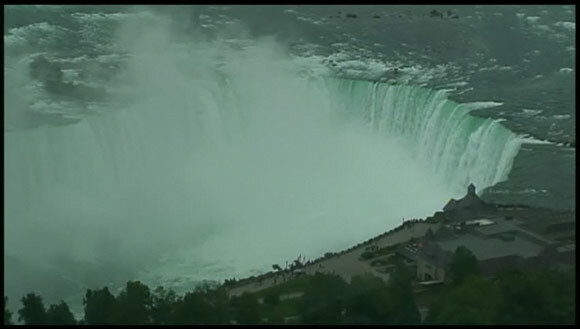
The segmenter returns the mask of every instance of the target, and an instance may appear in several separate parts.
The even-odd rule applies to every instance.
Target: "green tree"
[[[183,298],[181,302],[181,306],[180,311],[178,314],[178,324],[207,324],[210,322],[211,314],[213,311],[212,305],[210,304],[205,295],[201,292],[188,292]]]
[[[389,295],[387,288],[383,280],[377,277],[370,275],[356,276],[352,280],[348,290],[348,298],[345,304],[345,315],[344,324],[388,324],[394,307],[393,300]]]
[[[285,324],[284,316],[283,313],[282,309],[274,307],[270,310],[267,322],[267,324],[280,325]]]
[[[74,317],[67,304],[63,300],[58,304],[52,304],[47,311],[47,324],[52,325],[74,325],[77,323]]]
[[[495,322],[498,324],[532,324],[537,311],[542,309],[543,299],[539,287],[533,285],[528,276],[518,271],[508,271],[497,274],[495,280],[501,293],[498,311]]]
[[[343,313],[345,310],[346,297],[344,292],[348,290],[348,284],[339,276],[318,273],[311,277],[305,290],[300,309],[302,315],[302,319],[305,324],[338,324],[344,321]]]
[[[107,287],[97,290],[92,290],[88,289],[83,300],[84,308],[84,323],[88,325],[106,325],[113,324],[113,308],[116,301],[115,297],[110,293]]]
[[[425,324],[448,325],[486,325],[493,324],[496,317],[500,297],[500,293],[496,286],[491,282],[482,278],[474,276],[468,276],[460,286],[456,286],[449,292],[445,294],[432,306],[425,320]]]
[[[21,299],[23,306],[18,312],[19,316],[19,320],[23,322],[26,325],[42,325],[46,324],[46,312],[45,308],[43,304],[42,297],[37,295],[34,293],[29,293]]]
[[[264,303],[268,305],[274,306],[279,304],[280,300],[278,295],[274,293],[270,293],[264,296]]]
[[[113,315],[115,324],[146,325],[151,323],[151,316],[152,298],[149,287],[138,281],[128,281],[124,290],[121,291],[117,298],[117,302],[115,303]]]
[[[401,264],[399,264],[396,268],[391,271],[387,289],[391,300],[397,301],[391,312],[392,313],[389,320],[389,324],[404,325],[416,325],[421,323],[421,317],[416,303],[414,298],[412,285],[413,273],[410,272],[408,268]]]
[[[11,325],[13,324],[11,321],[12,313],[7,307],[8,299],[5,295],[4,300],[4,325]]]
[[[233,305],[235,309],[235,319],[237,323],[242,325],[253,324],[261,324],[261,316],[259,310],[259,305],[256,297],[248,293],[244,293],[242,296],[235,298],[233,302]]]
[[[216,286],[206,285],[199,288],[198,289],[199,292],[203,293],[206,299],[211,306],[211,310],[210,315],[206,320],[208,324],[229,324],[232,317],[229,306],[229,296],[227,290],[222,286]]]
[[[152,305],[151,310],[152,324],[157,325],[166,325],[175,324],[175,316],[174,311],[175,305],[178,300],[176,293],[172,290],[166,290],[160,286],[154,290],[152,297]]]
[[[228,324],[230,319],[233,317],[229,305],[229,300],[227,292],[223,286],[218,287],[207,284],[198,286],[195,291],[187,293],[184,297],[175,303],[174,312],[175,310],[175,320],[177,324]]]
[[[456,248],[449,266],[449,272],[454,283],[458,285],[462,283],[465,278],[471,275],[475,275],[479,274],[479,271],[477,259],[469,249],[463,246],[460,246]]]
[[[538,288],[539,292],[535,296],[537,299],[534,304],[538,306],[532,314],[532,323],[549,325],[558,324],[575,324],[575,271],[563,272],[557,272],[543,271],[530,275],[531,285]]]

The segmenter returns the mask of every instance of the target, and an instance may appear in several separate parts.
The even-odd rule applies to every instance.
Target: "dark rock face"
[[[74,84],[63,81],[63,74],[61,65],[58,63],[52,62],[41,56],[37,56],[30,64],[30,73],[31,77],[42,82],[44,88],[47,92],[55,95],[62,96],[85,101],[95,100],[99,101],[104,99],[106,95],[105,89],[101,88],[90,87],[81,83]]]
[[[438,17],[443,18],[443,13],[439,12],[440,11],[433,9],[430,13],[430,17]]]
[[[95,100],[104,100],[106,95],[105,89],[101,88],[90,87],[82,84],[77,84],[67,83],[60,81],[45,81],[44,84],[45,89],[49,92],[56,95],[64,96],[86,101]]]
[[[435,18],[438,17],[442,19],[447,18],[458,19],[459,17],[458,15],[449,10],[446,13],[446,18],[444,14],[444,13],[439,11],[435,9],[434,9],[430,11],[430,16],[431,18]]]
[[[42,56],[37,56],[30,64],[30,73],[33,78],[43,81],[59,81],[63,79],[63,74],[61,68],[58,64],[49,62],[46,58]]]

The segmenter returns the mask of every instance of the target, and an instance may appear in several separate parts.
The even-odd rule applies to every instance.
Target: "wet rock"
[[[443,18],[443,13],[439,12],[440,11],[433,9],[430,13],[430,17],[438,17]]]
[[[42,56],[37,56],[30,64],[30,73],[32,77],[41,81],[59,81],[63,79],[63,74],[60,66],[56,63],[49,62],[46,58]]]
[[[50,80],[43,83],[43,84],[46,91],[52,94],[68,97],[75,99],[86,101],[103,101],[106,97],[106,92],[104,88],[96,87],[90,87],[83,84],[77,84],[67,83],[60,81]]]

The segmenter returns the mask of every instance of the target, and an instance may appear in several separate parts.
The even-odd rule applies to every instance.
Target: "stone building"
[[[531,230],[528,222],[521,218],[515,218],[498,212],[495,206],[482,201],[475,193],[475,187],[471,184],[465,197],[459,200],[451,200],[444,208],[445,221],[443,225],[434,232],[430,228],[422,239],[405,244],[397,249],[397,253],[416,263],[417,279],[421,281],[446,281],[448,269],[454,253],[459,246],[463,246],[470,250],[478,260],[478,264],[482,275],[491,276],[501,270],[512,268],[524,271],[528,271],[552,267],[557,268],[574,263],[575,251],[575,242],[569,239],[558,241],[552,237],[563,235],[562,231],[575,226],[568,221],[560,221],[545,226],[544,231]],[[543,231],[554,234],[548,237]]]
[[[477,196],[475,185],[470,184],[467,190],[467,194],[463,198],[458,200],[452,199],[444,206],[443,211],[446,218],[450,220],[465,220],[477,218],[496,213],[496,208],[493,204],[489,204],[485,202]]]

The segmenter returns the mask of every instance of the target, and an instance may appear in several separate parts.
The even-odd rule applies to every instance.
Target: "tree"
[[[269,312],[268,318],[266,324],[278,325],[282,325],[285,324],[284,313],[283,309],[279,308],[272,308]]]
[[[501,292],[500,304],[495,322],[499,324],[533,324],[536,320],[536,315],[543,310],[545,301],[539,286],[534,285],[528,276],[518,271],[507,271],[496,274],[496,282]]]
[[[229,324],[232,317],[229,307],[229,296],[227,290],[222,286],[203,285],[198,288],[198,292],[201,292],[205,297],[211,308],[209,315],[206,320],[208,324]]]
[[[256,297],[248,293],[244,293],[242,296],[235,298],[233,302],[233,306],[235,307],[235,318],[238,324],[242,325],[253,324],[261,324],[261,317],[258,309],[259,305]]]
[[[497,287],[491,282],[482,278],[474,276],[470,276],[465,279],[461,285],[455,287],[439,299],[431,308],[425,320],[425,324],[448,325],[486,325],[493,324],[496,317],[500,297],[500,293]]]
[[[343,320],[343,311],[345,307],[346,297],[344,293],[348,289],[348,285],[340,276],[317,273],[309,279],[309,283],[306,287],[300,308],[303,316],[302,319],[305,324],[340,324]]]
[[[12,312],[9,311],[7,307],[8,299],[5,295],[4,300],[4,325],[12,325],[13,323],[11,322]]]
[[[184,297],[175,303],[174,312],[175,310],[175,320],[177,324],[228,324],[231,317],[229,306],[229,298],[226,289],[222,286],[214,286],[207,284],[198,286],[193,292],[187,293]]]
[[[439,300],[431,309],[426,320],[426,324],[442,324],[449,325],[458,324],[467,325],[500,324],[529,324],[540,325],[575,324],[575,273],[562,273],[542,272],[530,274],[525,274],[514,270],[497,274],[493,281],[474,276],[467,277],[462,283],[443,296]]]
[[[394,306],[387,290],[387,288],[383,280],[377,277],[370,275],[356,276],[352,280],[348,290],[348,298],[345,307],[345,315],[344,324],[387,324],[391,315],[391,311]]]
[[[274,306],[279,304],[279,297],[277,294],[273,293],[268,293],[268,294],[264,296],[264,303],[268,305]]]
[[[537,324],[555,325],[564,324],[575,324],[576,307],[575,300],[575,270],[565,272],[559,272],[543,271],[530,275],[530,281],[532,286],[537,287],[536,299],[533,304],[537,305],[532,315],[532,323]]]
[[[179,314],[179,324],[200,324],[198,325],[207,324],[210,320],[211,314],[213,311],[212,307],[205,297],[202,292],[189,292],[183,297],[181,311]]]
[[[451,276],[454,283],[458,285],[462,283],[465,278],[470,275],[475,275],[479,274],[479,271],[477,259],[469,249],[463,246],[460,246],[456,248],[449,266],[449,271]]]
[[[389,320],[389,324],[404,325],[417,325],[421,323],[421,319],[419,311],[413,295],[412,279],[413,277],[412,273],[403,264],[399,264],[396,268],[391,271],[389,281],[387,288],[390,298],[398,302],[396,302]]]
[[[24,322],[25,325],[42,325],[46,324],[46,312],[45,308],[43,304],[42,297],[37,295],[34,293],[29,293],[21,299],[23,306],[18,312],[19,316],[19,320]]]
[[[110,293],[107,287],[100,290],[92,290],[88,289],[83,300],[84,308],[84,322],[88,325],[106,325],[113,324],[113,308],[116,301],[115,297]]]
[[[178,300],[176,293],[172,290],[167,291],[162,286],[156,288],[152,297],[152,305],[151,310],[152,324],[157,325],[165,325],[174,324],[175,319],[174,310],[175,305]]]
[[[63,300],[58,304],[54,304],[50,306],[47,312],[47,324],[52,325],[74,325],[77,323],[74,317],[67,304]]]
[[[151,324],[151,314],[152,298],[149,287],[138,281],[128,281],[124,290],[121,291],[117,298],[117,302],[115,303],[113,315],[114,323],[117,324],[144,325]]]

